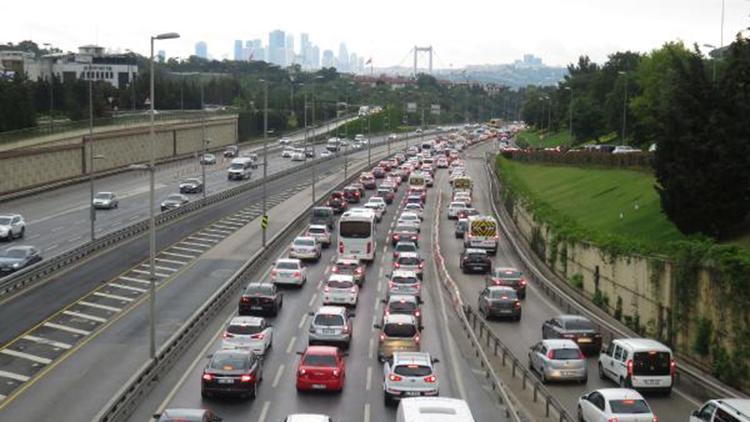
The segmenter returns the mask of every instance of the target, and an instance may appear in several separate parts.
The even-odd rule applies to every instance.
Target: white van
[[[254,164],[254,160],[250,158],[246,157],[240,157],[232,160],[228,169],[228,180],[237,180],[250,179],[252,172],[252,168]]]
[[[750,422],[750,399],[743,399],[731,398],[729,399],[717,399],[708,401],[698,410],[693,411],[688,422]]]
[[[662,390],[668,395],[673,387],[676,364],[673,354],[670,348],[655,340],[644,338],[625,338],[613,340],[599,356],[598,368],[600,379],[609,378],[624,388],[633,388],[637,390]]]
[[[443,397],[413,397],[400,400],[397,412],[397,422],[475,422],[468,405],[465,401],[458,399]]]

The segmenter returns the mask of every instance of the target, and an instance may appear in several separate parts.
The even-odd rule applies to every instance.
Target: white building
[[[64,81],[74,79],[101,81],[108,82],[116,88],[125,87],[134,81],[138,74],[138,68],[135,56],[130,54],[105,54],[103,47],[92,45],[79,47],[79,53],[63,53],[47,55],[42,58],[43,65],[42,78],[46,79],[49,74],[50,64],[56,77]]]

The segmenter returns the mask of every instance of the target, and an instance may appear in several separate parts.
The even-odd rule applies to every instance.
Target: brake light
[[[252,382],[254,378],[253,374],[243,374],[242,376],[241,374],[240,381],[243,382]]]
[[[553,350],[549,350],[547,354],[547,358],[550,359],[554,359],[554,352]]]
[[[339,376],[339,372],[338,368],[334,368],[332,372],[334,377],[338,377]]]
[[[420,317],[421,314],[419,310],[416,310],[414,313],[415,317]]]
[[[521,286],[525,286],[527,283],[525,279],[520,279],[520,284]]]
[[[400,264],[398,262],[394,262],[394,267],[396,268],[400,268]]]
[[[380,334],[380,340],[382,343],[385,339],[385,335],[384,334]]]
[[[420,336],[418,335],[415,336],[415,341],[416,343],[420,343]]]
[[[424,378],[424,381],[428,383],[435,383],[437,380],[436,376],[432,375],[431,375]]]
[[[265,336],[264,333],[257,333],[259,334],[252,335],[251,338],[257,340],[263,340]]]
[[[393,237],[393,239],[398,240],[400,239],[400,235],[398,234],[394,234]]]
[[[244,296],[242,297],[241,298],[241,302],[245,303],[250,302],[250,298]]]
[[[299,375],[304,375],[306,374],[306,370],[304,368],[300,368],[299,371]]]
[[[276,270],[272,270],[271,273],[271,277],[274,278],[278,275],[278,272]]]
[[[223,337],[226,338],[234,338],[234,335],[230,333],[226,332],[225,332]]]
[[[652,420],[652,422],[657,422],[659,421],[658,416],[654,416]]]
[[[349,333],[350,330],[348,325],[345,325],[342,330],[342,333],[346,334]]]
[[[633,363],[632,359],[629,359],[627,362],[627,374],[628,376],[632,376],[633,372]]]
[[[336,266],[335,266],[332,268],[332,272],[337,273],[340,271],[338,267]]]
[[[344,246],[343,242],[339,242],[339,253],[342,254],[344,253]]]
[[[392,381],[397,382],[402,380],[402,377],[398,375],[394,374],[390,374],[389,376],[389,380]]]
[[[351,289],[351,293],[357,293],[357,289],[356,287],[352,287]]]
[[[615,417],[613,418],[611,418],[607,419],[607,422],[619,422],[619,419]]]
[[[515,302],[515,307],[517,308],[521,308],[521,302],[517,300]]]
[[[204,373],[202,377],[203,380],[206,381],[211,381],[213,380],[213,376],[212,375],[208,373]]]
[[[367,243],[366,252],[368,254],[370,254],[372,250],[372,243],[370,242]]]
[[[363,271],[364,270],[360,267],[359,267],[355,269],[355,271],[357,274],[361,274]]]
[[[425,268],[424,267],[424,262],[420,262],[419,266],[417,266],[421,269]]]
[[[676,372],[676,366],[677,368],[676,360],[674,359],[672,359],[670,363],[670,372],[672,376],[674,376]]]
[[[301,273],[300,271],[295,271],[293,274],[294,277],[300,277]]]

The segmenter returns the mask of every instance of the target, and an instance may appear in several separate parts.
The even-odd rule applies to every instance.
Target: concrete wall
[[[89,155],[90,144],[86,135],[82,136],[75,141],[68,140],[57,145],[0,152],[0,195],[60,182],[73,178],[87,175],[90,170]],[[95,172],[102,172],[125,167],[131,164],[148,161],[150,156],[150,140],[149,127],[141,127],[95,133],[93,140],[94,154],[105,156],[95,161]],[[156,160],[192,155],[202,150],[202,126],[200,121],[163,124],[156,127]],[[206,136],[210,140],[209,149],[237,143],[237,115],[208,119],[205,126]]]

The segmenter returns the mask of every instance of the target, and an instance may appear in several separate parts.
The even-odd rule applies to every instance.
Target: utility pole
[[[367,132],[368,132],[367,138],[368,150],[368,166],[371,165],[371,148],[372,144],[371,133],[371,110],[368,109],[367,118],[368,116],[367,122],[368,120],[368,128]]]
[[[628,92],[628,75],[626,71],[617,72],[625,77],[624,86],[624,96],[623,107],[622,130],[622,145],[625,145],[626,127],[627,110]]]
[[[262,192],[263,196],[262,205],[262,211],[263,219],[265,219],[267,214],[267,201],[266,203],[267,195],[267,155],[268,152],[267,147],[268,121],[268,81],[264,79],[264,107],[263,130],[263,175]],[[266,225],[262,224],[262,246],[266,248]]]
[[[92,75],[89,75],[89,150],[89,162],[90,166],[89,170],[90,188],[90,237],[93,242],[95,239],[95,232],[96,210],[93,203],[94,197],[94,155],[93,132],[93,79]]]
[[[204,100],[204,88],[202,80],[201,82],[201,118],[202,138],[203,156],[199,162],[201,164],[202,180],[203,189],[202,190],[203,198],[205,199],[207,195],[206,172],[205,168],[205,164],[203,160],[207,152],[207,146],[209,141],[206,137],[206,124]]]

